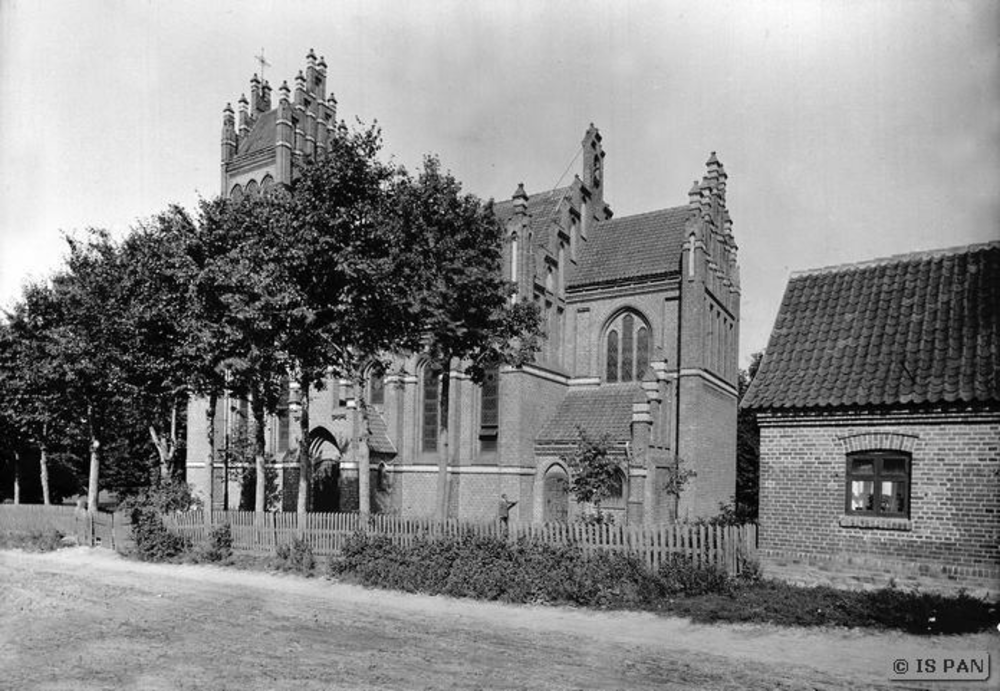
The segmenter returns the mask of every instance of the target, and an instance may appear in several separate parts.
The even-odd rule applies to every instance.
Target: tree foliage
[[[562,459],[570,469],[571,475],[568,490],[580,504],[590,504],[594,506],[597,522],[605,522],[606,518],[602,511],[601,504],[621,491],[624,477],[621,461],[610,454],[611,445],[610,436],[606,433],[597,437],[590,435],[582,428],[578,427],[579,440],[573,452]]]
[[[736,512],[748,520],[756,520],[758,515],[759,491],[760,435],[755,413],[738,407],[737,418],[737,469]],[[739,371],[739,399],[742,400],[759,368],[763,355],[762,350],[752,354],[748,369]]]

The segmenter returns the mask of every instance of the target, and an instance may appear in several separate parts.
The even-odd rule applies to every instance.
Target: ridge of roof
[[[1000,240],[974,244],[927,250],[921,250],[866,260],[793,271],[790,275],[790,280],[801,277],[859,269],[863,269],[915,261],[920,261],[959,254],[964,254],[996,248],[1000,248]]]

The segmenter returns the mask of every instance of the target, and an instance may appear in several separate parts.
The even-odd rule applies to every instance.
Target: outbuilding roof
[[[989,243],[891,257],[866,262],[800,272],[791,276],[761,365],[741,405],[757,410],[1000,402],[1000,242]]]

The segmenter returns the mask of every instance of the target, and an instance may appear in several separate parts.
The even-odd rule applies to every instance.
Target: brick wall
[[[736,430],[736,397],[697,376],[691,375],[679,378],[680,398],[678,421],[678,453],[684,463],[683,467],[694,470],[698,475],[690,479],[680,498],[678,513],[682,519],[712,516],[719,512],[719,504],[729,502],[735,494]]]
[[[883,569],[906,565],[975,578],[1000,578],[1000,421],[995,416],[986,420],[956,417],[953,421],[940,421],[885,424],[885,418],[872,417],[840,425],[762,420],[760,499],[761,548],[774,557],[820,555],[865,562],[865,557]],[[846,459],[847,452],[880,449],[911,452],[910,519],[845,517]]]

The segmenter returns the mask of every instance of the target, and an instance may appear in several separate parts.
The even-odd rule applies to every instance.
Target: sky
[[[275,88],[303,68],[310,47],[328,62],[327,86],[338,98],[340,118],[381,124],[387,155],[411,168],[434,152],[471,193],[507,199],[521,181],[531,193],[568,183],[580,162],[563,177],[590,122],[601,128],[605,153],[605,197],[618,217],[686,203],[691,182],[702,177],[710,151],[717,151],[729,175],[727,191],[742,275],[740,364],[766,345],[788,277],[794,271],[910,252],[1000,239],[1000,3],[989,1],[906,0],[705,2],[370,1],[0,0],[0,308],[10,308],[26,281],[46,279],[65,257],[63,236],[102,226],[118,234],[176,202],[188,209],[220,192],[219,154],[223,107],[246,93],[261,50],[271,64],[264,73]]]

